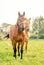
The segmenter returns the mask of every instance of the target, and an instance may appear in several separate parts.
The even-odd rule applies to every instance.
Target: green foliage
[[[43,34],[44,34],[44,19],[41,15],[40,17],[36,17],[33,21],[32,28],[33,28],[33,32],[38,33],[38,35]]]
[[[34,36],[29,37],[29,39],[44,39],[44,35],[42,35],[38,36],[40,37],[36,36],[32,35]]]
[[[40,39],[44,39],[44,35],[40,35],[39,38]]]

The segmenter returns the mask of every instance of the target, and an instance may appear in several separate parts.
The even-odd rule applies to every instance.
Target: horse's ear
[[[25,12],[23,12],[23,16],[25,16]]]
[[[20,16],[20,12],[18,12],[19,17]]]

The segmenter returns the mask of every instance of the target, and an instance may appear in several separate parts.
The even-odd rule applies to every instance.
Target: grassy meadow
[[[25,51],[25,47],[24,50],[23,59],[22,60],[18,58],[18,54],[16,60],[13,56],[13,50],[11,42],[8,38],[8,40],[6,39],[4,40],[0,40],[0,65],[44,65],[44,40],[41,39],[29,40],[27,53]]]

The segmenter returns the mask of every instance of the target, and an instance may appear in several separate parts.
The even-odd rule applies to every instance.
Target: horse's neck
[[[29,32],[25,31],[25,32],[28,37]]]
[[[15,28],[17,29],[17,33],[20,34],[21,33],[18,25],[16,23]]]
[[[23,32],[20,32],[19,26],[18,28],[18,34],[21,34]]]

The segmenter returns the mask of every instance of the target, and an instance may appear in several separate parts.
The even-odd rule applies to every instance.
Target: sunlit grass
[[[12,45],[10,40],[0,40],[0,65],[44,65],[44,40],[39,40],[41,39],[37,40],[29,40],[27,53],[25,52],[25,48],[24,50],[23,59],[21,61],[18,57],[18,55],[16,59],[13,57],[13,50]]]

